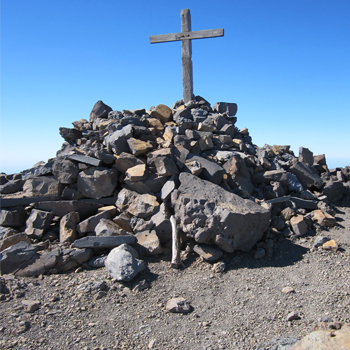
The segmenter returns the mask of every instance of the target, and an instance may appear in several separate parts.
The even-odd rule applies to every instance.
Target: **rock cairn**
[[[182,255],[194,251],[207,261],[217,261],[224,254],[240,250],[248,253],[253,250],[256,258],[272,257],[274,242],[278,239],[287,239],[307,234],[311,230],[335,225],[334,211],[331,204],[350,194],[350,167],[328,170],[325,155],[315,155],[306,148],[300,147],[297,158],[288,146],[278,145],[258,147],[253,144],[247,128],[239,129],[235,126],[237,107],[235,103],[215,103],[213,107],[202,97],[198,96],[185,105],[180,100],[170,108],[164,105],[146,109],[115,111],[100,100],[94,105],[89,118],[73,122],[73,128],[60,128],[59,132],[65,141],[55,158],[17,174],[0,174],[1,209],[0,214],[0,274],[12,273],[19,276],[37,276],[43,274],[63,272],[78,268],[82,265],[86,268],[106,267],[114,279],[128,281],[145,268],[145,263],[138,257],[145,255],[169,254],[172,247],[172,226],[170,217],[174,216],[181,243]],[[336,249],[336,243],[320,235],[315,241],[314,248]]]

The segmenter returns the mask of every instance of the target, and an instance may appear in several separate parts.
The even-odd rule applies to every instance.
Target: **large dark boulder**
[[[242,198],[225,190],[221,187],[210,182],[201,179],[188,173],[181,173],[179,177],[181,184],[178,190],[173,192],[172,199],[176,218],[181,230],[194,239],[199,243],[215,244],[224,251],[231,252],[238,250],[249,252],[262,237],[263,233],[267,230],[270,220],[270,212],[254,202]]]
[[[105,104],[100,100],[96,102],[90,114],[90,122],[93,122],[95,119],[100,118],[108,118],[108,113],[112,111],[112,108]]]

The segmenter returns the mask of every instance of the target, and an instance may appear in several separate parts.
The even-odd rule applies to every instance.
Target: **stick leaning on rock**
[[[170,216],[170,220],[172,228],[172,254],[171,267],[174,268],[179,268],[180,265],[182,265],[180,254],[180,244],[178,232],[176,222],[174,215]]]

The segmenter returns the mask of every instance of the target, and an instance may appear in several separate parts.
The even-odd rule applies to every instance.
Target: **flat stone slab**
[[[99,166],[101,166],[102,162],[98,159],[91,157],[83,155],[73,154],[74,155],[69,155],[67,158],[71,160],[86,164],[98,167]]]
[[[93,248],[97,249],[108,248],[113,248],[125,243],[126,244],[135,244],[136,240],[137,239],[133,236],[129,235],[124,235],[126,236],[104,236],[100,237],[90,236],[84,237],[75,241],[74,240],[73,247],[78,248]]]
[[[193,250],[205,260],[208,261],[215,261],[221,258],[223,254],[223,253],[220,249],[213,246],[211,246],[203,244],[204,245],[195,245]]]
[[[93,215],[97,213],[98,208],[102,207],[102,204],[94,202],[80,201],[76,201],[50,201],[35,203],[35,208],[45,211],[50,211],[55,215],[61,217],[71,212],[79,212],[80,220],[84,220]]]

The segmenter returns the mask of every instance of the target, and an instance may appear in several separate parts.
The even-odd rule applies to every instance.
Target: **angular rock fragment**
[[[198,244],[194,246],[193,250],[199,255],[204,259],[202,260],[211,261],[216,261],[220,259],[222,257],[223,253],[220,249],[214,246],[211,246],[203,244],[199,245]]]
[[[305,235],[308,231],[308,229],[307,224],[302,215],[299,215],[292,217],[290,221],[290,224],[293,231],[297,236],[301,236]]]
[[[100,100],[96,102],[90,114],[90,122],[92,122],[96,119],[99,118],[107,118],[110,111],[111,112],[112,112],[112,108],[105,104]]]
[[[25,232],[29,237],[34,238],[41,238],[44,233],[46,232],[50,225],[54,215],[50,212],[49,212],[33,209],[31,213],[26,222],[26,227]]]
[[[128,139],[127,142],[132,154],[137,157],[138,156],[142,155],[153,149],[153,145],[149,142],[143,141],[132,137]]]
[[[147,179],[149,175],[149,172],[147,167],[146,164],[139,164],[141,165],[136,165],[128,169],[127,170],[125,174],[126,176],[126,180],[129,181],[135,182],[136,181],[142,181]]]
[[[23,190],[26,196],[53,196],[60,197],[63,189],[62,185],[53,177],[46,176],[44,177],[38,177],[29,179],[25,182],[23,186]]]
[[[237,112],[237,105],[236,103],[218,102],[214,104],[213,109],[215,111],[219,113],[225,113],[229,116],[235,116]]]
[[[324,227],[333,227],[336,223],[336,219],[332,216],[326,212],[325,213],[320,210],[315,210],[313,213],[313,220],[317,221],[318,223],[319,224]]]
[[[112,278],[119,281],[130,281],[140,272],[145,269],[145,264],[142,260],[138,260],[138,255],[135,249],[127,244],[122,244],[122,245],[114,249],[109,253],[105,262],[105,265]]]
[[[87,197],[97,199],[113,195],[115,189],[117,185],[117,173],[107,168],[99,167],[92,167],[87,169],[80,172],[78,176],[77,182],[78,190],[82,193]]]
[[[215,184],[220,184],[222,181],[223,175],[225,171],[221,166],[214,162],[208,160],[202,157],[193,155],[189,155],[188,160],[198,162],[200,165],[202,169],[200,176],[204,179],[209,181]]]
[[[111,215],[108,211],[103,211],[86,219],[77,224],[77,228],[76,226],[77,232],[79,237],[82,237],[89,232],[94,232],[95,228],[102,218],[103,219],[110,219]]]
[[[128,169],[137,165],[142,165],[145,163],[133,155],[129,153],[123,152],[122,153],[117,156],[116,155],[116,160],[114,166],[118,171],[125,173]]]
[[[0,209],[0,225],[6,227],[19,227],[24,226],[27,218],[27,214],[23,208],[24,207],[17,207],[19,208],[7,209]]]
[[[125,189],[123,189],[118,193],[118,198],[116,203],[116,207],[123,211],[140,218],[145,218],[155,213],[159,206],[159,204],[156,197],[149,194],[139,194],[136,192]]]
[[[0,274],[6,274],[13,273],[19,269],[25,262],[29,261],[36,255],[36,251],[34,247],[26,242],[22,241],[0,252]]]
[[[67,159],[57,159],[54,163],[52,170],[53,174],[57,181],[58,181],[63,184],[70,184],[75,183],[79,172],[79,169],[76,164],[75,164],[71,161]]]
[[[78,239],[78,235],[76,231],[76,227],[79,221],[80,221],[79,214],[78,212],[71,212],[62,217],[60,221],[60,231],[59,235],[60,239],[60,243],[73,242],[77,239]]]
[[[139,249],[141,253],[150,256],[161,254],[163,252],[162,248],[160,244],[160,241],[156,233],[156,231],[152,230],[153,231],[148,231],[138,232],[135,236],[137,240],[137,244],[139,245]]]
[[[173,298],[167,301],[166,308],[169,312],[176,313],[181,313],[185,314],[190,312],[191,311],[191,307],[189,302],[185,299],[181,297],[176,297],[178,298]]]
[[[124,230],[111,220],[103,218],[102,218],[96,226],[95,229],[96,236],[109,236],[124,235],[128,234],[128,232]]]
[[[303,163],[298,162],[289,168],[289,172],[290,172],[297,176],[299,180],[305,189],[309,189],[313,186],[317,188],[317,189],[321,189],[323,185],[323,183],[322,179],[305,164]]]
[[[119,155],[124,152],[129,153],[130,149],[128,145],[127,140],[133,136],[132,129],[132,125],[127,125],[122,128],[122,129],[114,131],[113,133],[106,136],[105,141],[107,146],[107,150],[112,152],[117,155]]]
[[[22,233],[18,233],[11,235],[7,236],[7,237],[0,240],[0,252],[18,243],[23,241],[29,244],[33,243],[31,241],[28,237],[26,233],[20,232]]]
[[[151,112],[151,116],[152,116],[158,119],[163,123],[166,123],[172,120],[172,110],[168,107],[166,105],[160,104]]]

